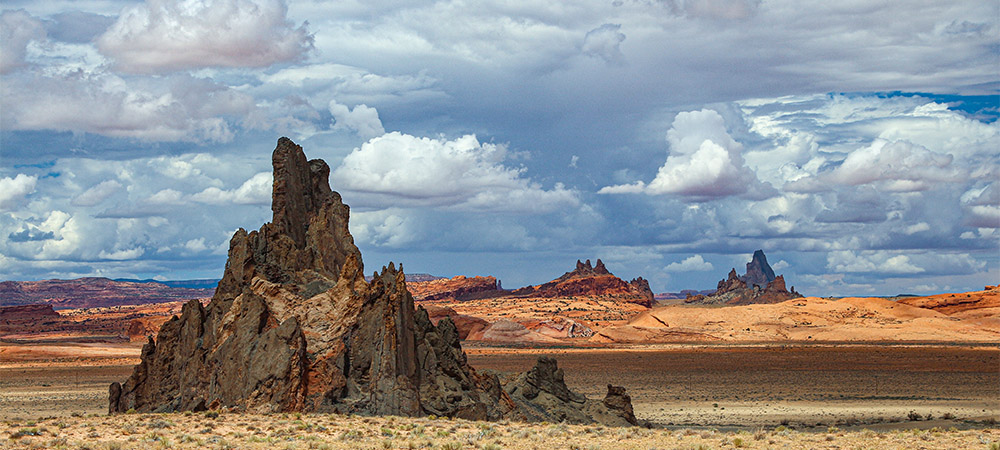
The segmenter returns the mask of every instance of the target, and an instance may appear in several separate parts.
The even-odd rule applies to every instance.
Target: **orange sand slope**
[[[837,342],[851,341],[1000,342],[1000,292],[993,290],[908,299],[900,302],[877,298],[846,298],[835,300],[811,297],[796,299],[777,304],[706,308],[675,306],[657,308],[639,314],[624,324],[600,329],[590,340],[595,343],[657,343],[693,341],[753,342],[760,341],[814,341]],[[955,307],[960,301],[964,307]],[[976,307],[973,298],[979,299]]]

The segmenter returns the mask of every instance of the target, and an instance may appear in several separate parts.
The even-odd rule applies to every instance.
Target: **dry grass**
[[[911,448],[938,449],[996,449],[1000,440],[1000,428],[965,430],[916,430],[885,432],[865,430],[848,432],[832,428],[825,433],[798,432],[783,427],[735,432],[721,432],[714,430],[621,428],[543,423],[485,422],[430,418],[376,417],[300,414],[254,415],[228,413],[186,413],[182,414],[134,414],[57,418],[26,421],[10,420],[0,424],[0,448],[19,449],[54,448],[102,450],[147,449],[260,449],[264,450],[307,449],[473,449],[489,450],[510,449],[643,449],[769,449],[845,448],[886,449]]]

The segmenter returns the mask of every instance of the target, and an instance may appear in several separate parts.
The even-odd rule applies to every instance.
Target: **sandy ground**
[[[1000,321],[988,317],[990,311],[999,312],[1000,308],[980,308],[950,315],[930,309],[879,298],[853,298],[831,299],[807,297],[774,304],[714,307],[669,306],[656,308],[632,316],[627,323],[601,328],[590,340],[595,343],[611,343],[730,342],[900,342],[933,342],[1000,343]],[[973,292],[982,297],[994,291]]]
[[[429,418],[373,417],[283,414],[265,416],[211,412],[195,414],[136,414],[59,418],[29,421],[6,421],[0,424],[0,449],[63,448],[105,450],[169,448],[192,449],[407,449],[428,448],[450,450],[468,449],[495,450],[505,449],[544,450],[564,449],[577,450],[620,449],[626,450],[675,449],[691,450],[744,448],[751,449],[979,449],[995,449],[1000,438],[1000,429],[993,427],[963,430],[956,429],[902,430],[883,432],[870,430],[852,431],[828,428],[818,432],[801,432],[781,427],[740,431],[677,429],[614,428],[563,424],[501,422],[495,423]]]
[[[632,397],[637,417],[663,426],[738,429],[785,424],[800,429],[828,427],[886,429],[897,427],[964,427],[971,421],[1000,420],[1000,349],[993,347],[939,346],[794,346],[790,347],[677,345],[637,346],[615,349],[532,349],[467,346],[470,363],[477,368],[508,372],[528,370],[540,354],[556,357],[570,387],[592,398],[603,398],[608,383],[625,386]],[[138,358],[138,344],[66,344],[22,345],[0,344],[0,420],[19,420],[106,413],[107,385],[127,378]],[[930,415],[934,420],[911,421],[907,416],[912,411],[923,419]]]
[[[529,349],[467,348],[470,364],[477,368],[504,371],[526,371],[542,353],[556,357],[570,387],[592,398],[603,398],[608,383],[625,386],[632,398],[637,417],[661,424],[676,426],[725,426],[748,427],[786,423],[798,426],[874,426],[891,427],[893,423],[908,422],[910,410],[922,417],[951,417],[977,420],[1000,419],[1000,349],[993,347],[857,346],[671,346],[640,346],[622,349]]]

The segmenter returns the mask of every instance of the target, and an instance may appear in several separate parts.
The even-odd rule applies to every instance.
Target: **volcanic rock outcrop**
[[[170,411],[228,407],[246,411],[313,411],[414,416],[430,414],[481,420],[526,417],[502,388],[497,376],[477,373],[467,362],[455,324],[448,316],[433,324],[424,308],[415,309],[402,270],[391,263],[366,283],[360,254],[348,230],[349,208],[328,185],[329,167],[321,159],[307,161],[300,146],[282,137],[273,153],[272,221],[255,231],[238,230],[231,240],[225,273],[207,307],[193,300],[162,326],[155,341],[150,338],[141,351],[141,361],[125,384],[113,383],[109,391],[109,411]]]
[[[649,286],[648,281],[640,277],[627,282],[615,276],[608,270],[599,258],[593,267],[589,259],[585,262],[577,261],[575,269],[550,282],[535,286],[530,286],[518,289],[512,292],[512,296],[527,297],[542,297],[546,298],[559,297],[598,296],[610,297],[648,307],[652,306],[654,295]]]
[[[557,368],[556,360],[549,357],[540,357],[533,368],[505,384],[504,389],[521,411],[532,421],[565,422],[576,424],[598,422],[616,426],[639,425],[634,415],[630,398],[623,387],[609,385],[606,397],[600,402],[588,399],[583,395],[571,391],[565,384],[563,370]]]
[[[762,250],[756,250],[753,255],[752,259],[746,266],[746,273],[740,277],[733,268],[729,273],[727,279],[721,280],[715,293],[710,295],[691,295],[684,302],[695,304],[717,304],[740,305],[768,303],[778,303],[803,296],[793,289],[787,289],[783,275],[776,276],[773,270],[768,263]]]

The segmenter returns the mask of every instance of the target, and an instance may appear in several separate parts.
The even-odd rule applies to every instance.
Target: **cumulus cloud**
[[[524,169],[507,167],[503,163],[507,156],[505,145],[479,142],[475,135],[466,135],[453,140],[417,137],[397,132],[393,132],[370,140],[352,151],[332,173],[331,178],[335,188],[355,192],[354,198],[369,206],[421,206],[484,211],[501,211],[531,213],[548,212],[563,206],[575,206],[579,204],[577,194],[559,183],[549,190],[523,176]]]
[[[28,13],[24,10],[7,10],[0,13],[0,52],[0,74],[5,74],[26,65],[25,58],[29,42],[33,40],[42,40],[46,38],[46,33],[42,22]]]
[[[12,178],[6,177],[0,178],[0,211],[2,211],[16,208],[21,200],[26,196],[34,191],[38,179],[37,176],[30,176],[23,174],[19,174]]]
[[[216,187],[209,187],[191,196],[191,200],[202,203],[213,204],[253,204],[262,205],[269,204],[271,200],[272,182],[272,174],[269,172],[261,172],[248,179],[237,188],[229,190],[220,189]]]
[[[885,251],[868,251],[856,252],[848,250],[829,252],[827,258],[827,268],[837,273],[874,273],[897,274],[912,274],[924,272],[926,270],[913,264],[909,256]]]
[[[1,93],[4,109],[0,122],[5,130],[48,130],[86,132],[115,137],[136,138],[153,141],[192,141],[225,142],[232,140],[235,132],[226,118],[246,114],[254,109],[252,97],[208,80],[181,75],[155,79],[128,79],[104,72],[75,71],[70,73],[40,74],[17,74],[6,79]]]
[[[313,46],[313,38],[304,24],[296,28],[287,17],[287,7],[283,0],[149,0],[123,10],[114,24],[96,40],[102,53],[113,58],[117,67],[125,71],[139,73],[161,73],[205,67],[266,67],[276,63],[301,60]]]
[[[665,269],[669,272],[678,272],[701,271],[709,271],[714,269],[713,265],[709,262],[705,261],[701,255],[695,255],[690,257],[689,257],[680,262],[674,262],[667,265]]]
[[[123,186],[115,180],[105,180],[93,186],[77,196],[72,200],[71,204],[75,206],[94,206],[102,202],[112,195],[121,190]]]
[[[677,194],[696,201],[704,201],[738,195],[753,198],[766,198],[776,193],[770,184],[760,182],[753,170],[746,166],[742,156],[743,146],[732,138],[728,133],[722,116],[714,110],[705,109],[698,111],[682,112],[675,117],[672,127],[667,134],[667,140],[670,145],[670,153],[665,164],[660,168],[656,176],[648,185],[641,181],[631,184],[604,187],[598,193],[613,194],[643,192],[649,194]]]
[[[357,133],[359,137],[367,140],[385,134],[385,131],[379,117],[376,109],[363,104],[358,105],[351,109],[344,105],[338,103],[334,100],[329,103],[329,110],[335,121],[333,129],[348,129]]]
[[[621,43],[626,39],[626,35],[620,31],[622,24],[613,24],[607,23],[587,32],[585,36],[582,48],[583,53],[589,56],[599,58],[610,64],[619,64],[624,63],[625,58],[620,48]]]
[[[926,190],[933,184],[940,182],[953,182],[963,179],[965,174],[951,166],[954,159],[951,155],[935,153],[923,147],[904,141],[891,142],[877,138],[871,145],[851,152],[839,167],[830,172],[828,179],[834,182],[850,185],[857,185],[878,183],[885,190],[897,192],[908,192]]]
[[[962,194],[960,198],[965,214],[965,221],[968,225],[980,228],[1000,228],[1000,188],[996,182],[984,186],[978,187],[974,187]]]

